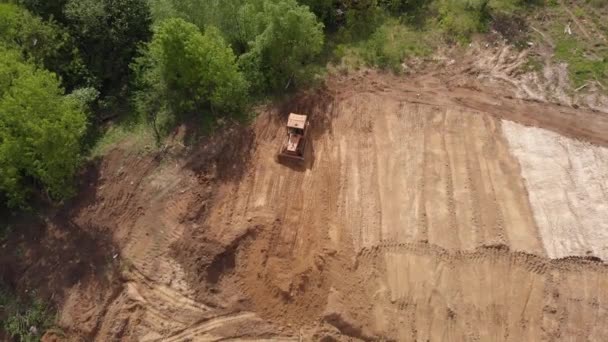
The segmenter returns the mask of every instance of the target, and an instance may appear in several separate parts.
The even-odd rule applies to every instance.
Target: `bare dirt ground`
[[[395,340],[410,341],[585,340],[602,341],[608,339],[608,267],[604,262],[608,240],[607,176],[608,114],[520,99],[449,72],[428,73],[415,77],[389,76],[372,71],[353,75],[330,77],[323,88],[299,95],[280,106],[262,109],[251,127],[233,127],[193,147],[176,147],[155,156],[115,150],[103,159],[86,178],[85,191],[48,231],[88,231],[81,239],[83,249],[100,253],[82,253],[83,265],[71,279],[49,283],[49,289],[59,289],[60,321],[68,340],[133,341],[290,340]],[[290,111],[310,114],[312,121],[310,160],[304,167],[278,164],[274,158],[283,135],[286,116]],[[31,270],[42,270],[47,263]]]
[[[219,284],[236,284],[246,299],[242,305],[271,321],[302,328],[305,336],[314,336],[316,330],[307,330],[310,324],[325,332],[337,329],[337,333],[360,339],[419,340],[536,340],[582,339],[601,340],[606,337],[607,308],[604,304],[607,267],[597,259],[581,257],[559,260],[547,258],[589,254],[586,249],[607,244],[600,232],[590,244],[555,256],[552,239],[570,240],[573,234],[587,234],[590,229],[575,225],[566,230],[541,231],[532,205],[527,190],[516,148],[524,148],[508,140],[503,133],[503,125],[544,125],[554,137],[560,133],[586,141],[580,148],[599,149],[606,144],[606,115],[483,94],[469,88],[448,87],[429,76],[406,82],[370,73],[329,80],[327,90],[290,104],[293,111],[311,113],[314,123],[312,164],[300,170],[277,164],[273,159],[284,130],[279,112],[270,110],[259,117],[255,124],[256,146],[248,173],[238,182],[223,183],[215,204],[201,228],[194,229],[180,244],[195,252],[201,241],[219,241],[235,255]],[[604,225],[607,220],[605,196],[578,197],[590,220]],[[215,265],[198,263],[185,266],[194,277],[191,283],[206,283],[202,275]],[[558,182],[544,182],[545,190],[554,191],[565,185]],[[591,173],[604,174],[603,164],[588,164]],[[594,183],[568,186],[582,192]],[[528,148],[530,154],[536,154],[536,145]],[[209,293],[201,288],[200,299]],[[606,184],[604,177],[595,183]]]

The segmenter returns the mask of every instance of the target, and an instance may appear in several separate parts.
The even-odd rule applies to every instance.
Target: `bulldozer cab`
[[[288,129],[297,130],[295,131],[299,130],[302,134],[304,130],[307,123],[307,116],[305,115],[291,113],[289,116],[287,125]]]
[[[293,152],[297,152],[298,147],[304,135],[304,131],[306,126],[307,116],[305,115],[293,114],[293,113],[289,115],[287,126],[288,132],[287,151]]]
[[[281,147],[278,155],[279,159],[288,160],[286,159],[296,160],[302,162],[304,161],[304,151],[306,143],[306,136],[308,124],[308,119],[306,115],[291,113],[288,118],[287,127],[287,135]]]

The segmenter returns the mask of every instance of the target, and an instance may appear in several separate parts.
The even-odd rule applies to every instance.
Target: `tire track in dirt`
[[[383,263],[386,268],[385,277],[368,286],[369,293],[374,294],[375,320],[385,327],[387,320],[399,328],[395,330],[378,329],[384,338],[399,340],[411,338],[415,340],[537,340],[600,339],[608,333],[608,308],[602,306],[608,295],[603,289],[608,285],[608,266],[594,260],[582,258],[550,259],[522,252],[513,252],[504,247],[480,247],[472,251],[454,251],[424,243],[387,243],[361,250],[358,256],[358,273],[365,274],[372,268],[378,268],[377,263]]]
[[[508,244],[515,249],[544,254],[523,184],[520,178],[517,160],[512,157],[500,130],[500,122],[490,116],[457,108],[448,108],[387,101],[382,95],[367,94],[344,100],[334,126],[333,133],[339,141],[344,141],[341,146],[348,166],[340,177],[345,178],[345,207],[342,215],[354,238],[356,249],[385,240],[408,242],[415,241],[428,241],[446,248],[474,248],[481,245]],[[359,123],[361,112],[373,121],[374,141],[370,142],[367,133],[348,128],[348,122]],[[374,230],[370,230],[369,226],[381,228],[381,234]],[[362,154],[374,156],[373,160],[365,159]],[[382,109],[376,106],[382,102]]]
[[[245,323],[249,324],[253,323],[257,323],[256,331],[259,335],[265,329],[264,324],[254,313],[240,312],[242,313],[232,314],[216,317],[195,325],[179,333],[163,339],[163,341],[168,342],[193,341],[208,341],[231,340],[240,340],[247,337],[247,332],[242,332],[238,335],[231,338],[226,339],[221,329],[227,326],[234,326],[240,323]],[[285,341],[292,341],[298,339],[281,336],[276,336],[271,333],[263,340],[271,340],[275,337]]]
[[[238,183],[225,185],[204,224],[211,239],[228,243],[252,227],[256,227],[255,237],[238,253],[235,271],[241,288],[251,302],[249,309],[273,320],[311,322],[322,314],[330,286],[343,275],[341,265],[348,260],[349,251],[385,243],[409,243],[427,241],[449,250],[472,249],[485,245],[506,244],[515,249],[543,254],[531,213],[526,206],[527,198],[519,175],[506,174],[518,167],[501,138],[500,125],[495,118],[459,107],[447,108],[387,99],[384,92],[359,94],[338,100],[329,114],[314,106],[304,112],[319,120],[327,115],[333,116],[329,128],[313,127],[315,161],[313,167],[299,170],[273,162],[284,128],[281,123],[270,119],[274,112],[261,113],[255,130],[263,132],[258,136],[250,173]],[[530,238],[523,245],[517,237],[522,232]],[[530,218],[526,223],[517,217]],[[320,128],[332,133],[319,133]]]
[[[185,274],[180,264],[170,256],[171,245],[182,236],[184,229],[183,219],[188,211],[192,193],[186,193],[184,189],[195,184],[194,179],[190,174],[182,178],[180,165],[170,162],[154,172],[142,177],[142,184],[146,184],[143,197],[149,200],[146,211],[136,220],[131,221],[121,254],[124,266],[123,277],[127,280],[119,300],[111,306],[106,316],[106,323],[97,334],[97,340],[127,336],[141,340],[155,340],[175,330],[181,330],[200,320],[213,312],[213,308],[195,300],[193,291],[185,281]],[[131,311],[136,309],[139,323],[133,326]]]
[[[174,257],[173,246],[183,235],[189,225],[199,225],[191,219],[197,217],[204,208],[205,202],[211,198],[207,174],[198,175],[185,166],[186,161],[168,156],[159,163],[160,158],[136,156],[118,150],[109,154],[101,163],[98,186],[90,205],[84,207],[73,220],[79,224],[107,227],[120,246],[120,254],[115,256],[121,262],[120,277],[124,281],[102,312],[96,327],[87,339],[101,341],[120,340],[161,341],[182,331],[186,339],[197,340],[206,340],[240,336],[252,338],[259,336],[254,327],[260,328],[259,333],[281,338],[282,334],[277,334],[274,327],[261,321],[255,314],[250,313],[234,319],[217,319],[207,326],[200,323],[228,313],[239,297],[224,297],[220,294],[210,295],[201,300],[188,282],[183,267]],[[76,303],[87,300],[86,294],[76,294],[84,297],[70,297],[71,304],[65,310],[77,310]],[[63,317],[69,317],[71,312],[63,312]],[[176,340],[182,340],[178,334]]]
[[[256,140],[251,165],[242,179],[222,184],[207,217],[198,222],[204,238],[229,246],[230,253],[217,254],[230,260],[234,267],[223,269],[217,288],[227,288],[242,297],[242,310],[255,313],[272,322],[303,328],[319,325],[350,338],[386,340],[547,340],[607,336],[602,323],[607,319],[602,287],[607,285],[603,266],[591,259],[549,260],[545,250],[521,173],[525,168],[512,153],[512,143],[504,136],[501,118],[510,115],[521,121],[540,123],[532,114],[508,114],[527,105],[484,96],[463,100],[449,91],[443,96],[437,83],[423,82],[415,91],[407,81],[390,81],[386,85],[370,84],[369,80],[351,82],[331,80],[329,86],[332,99],[329,107],[295,98],[289,110],[311,115],[315,159],[304,169],[278,164],[273,159],[285,131],[283,111],[270,108],[261,112],[255,123]],[[583,124],[587,140],[601,141],[599,129]],[[576,130],[552,126],[553,130],[573,134]],[[593,329],[581,329],[581,321],[594,323]],[[581,288],[570,282],[577,277],[586,283]],[[205,243],[193,241],[192,246],[204,249]],[[547,116],[561,117],[549,107]],[[209,293],[201,290],[196,298],[203,298]],[[191,275],[201,269],[189,269]],[[541,108],[533,104],[529,110]]]

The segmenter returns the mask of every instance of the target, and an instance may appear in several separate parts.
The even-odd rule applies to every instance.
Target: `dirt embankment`
[[[104,236],[78,239],[83,248],[62,256],[69,261],[78,252],[90,267],[75,275],[72,282],[62,282],[60,321],[70,337],[102,341],[196,341],[246,339],[303,340],[537,340],[606,339],[608,268],[601,260],[608,237],[589,229],[589,221],[600,228],[608,220],[605,209],[605,148],[608,144],[608,116],[602,113],[519,100],[478,90],[478,86],[439,74],[407,79],[370,72],[347,77],[331,77],[323,89],[299,95],[282,106],[263,109],[250,128],[231,128],[194,147],[173,149],[159,156],[143,156],[118,150],[107,155],[87,182],[87,190],[61,223],[73,222],[74,230]],[[310,152],[313,158],[302,168],[278,164],[274,157],[284,133],[285,115],[292,111],[309,114],[312,120]],[[569,221],[549,222],[543,209],[564,210]],[[39,257],[43,269],[48,256],[55,253],[46,249]],[[545,173],[554,181],[544,182],[539,174]],[[552,199],[547,192],[564,194]],[[558,159],[551,159],[560,146]],[[60,274],[67,269],[53,268]]]

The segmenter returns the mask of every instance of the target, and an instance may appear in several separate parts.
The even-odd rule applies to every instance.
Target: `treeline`
[[[0,3],[0,200],[11,207],[26,206],[32,195],[58,201],[73,193],[73,176],[80,167],[85,151],[85,139],[98,122],[96,115],[109,110],[128,98],[131,73],[130,64],[139,51],[139,45],[152,37],[150,8],[146,0],[24,0]]]
[[[159,142],[171,126],[191,117],[236,117],[246,112],[252,101],[308,85],[338,45],[368,38],[368,59],[372,65],[398,64],[407,53],[425,51],[425,46],[412,46],[408,43],[417,41],[416,32],[430,23],[441,28],[447,37],[463,39],[483,29],[495,11],[512,11],[531,3],[526,0],[180,0],[0,0],[0,202],[13,207],[26,206],[32,195],[58,201],[73,194],[73,179],[104,120],[124,113],[151,123]],[[387,19],[401,26],[397,29],[386,25]]]

